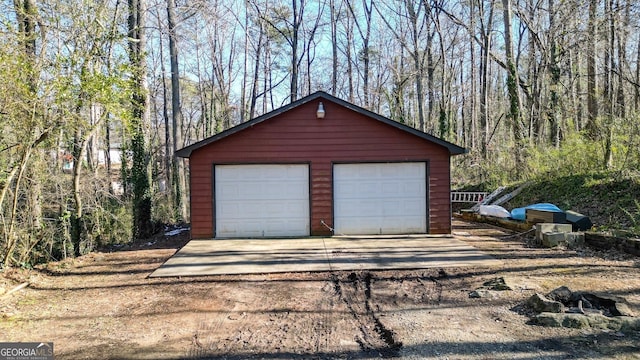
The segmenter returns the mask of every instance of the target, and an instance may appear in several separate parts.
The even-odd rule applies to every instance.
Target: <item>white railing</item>
[[[451,191],[451,202],[466,203],[478,203],[482,201],[487,197],[488,193],[486,192],[467,192]]]

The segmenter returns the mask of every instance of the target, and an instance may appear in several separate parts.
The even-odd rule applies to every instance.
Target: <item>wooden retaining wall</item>
[[[628,238],[602,234],[603,233],[587,232],[585,234],[585,243],[590,246],[598,249],[605,250],[615,249],[627,253],[632,254],[636,256],[640,256],[640,239]]]
[[[640,256],[640,239],[635,238],[607,235],[602,233],[592,232],[585,232],[585,245],[602,250],[616,250],[637,256]],[[522,222],[481,215],[471,212],[461,212],[463,213],[453,215],[464,220],[476,222],[487,223],[515,231],[528,231],[534,224],[526,222]]]

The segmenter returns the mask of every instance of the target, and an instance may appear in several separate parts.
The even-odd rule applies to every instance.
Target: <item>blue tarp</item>
[[[524,207],[516,208],[511,211],[511,219],[517,220],[524,221],[526,217],[526,209],[542,210],[546,211],[557,212],[564,212],[554,204],[546,203],[537,203],[539,204],[534,204]]]

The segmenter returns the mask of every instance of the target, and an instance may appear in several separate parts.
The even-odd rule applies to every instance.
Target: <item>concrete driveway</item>
[[[216,239],[192,240],[149,276],[154,277],[201,276],[207,275],[272,273],[281,272],[301,272],[355,270],[412,269],[441,267],[494,266],[502,263],[452,236],[402,235],[400,236],[373,236],[283,239],[244,239],[220,240]]]

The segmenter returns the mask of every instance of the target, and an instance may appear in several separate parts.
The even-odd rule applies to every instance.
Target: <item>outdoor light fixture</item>
[[[325,116],[325,112],[324,107],[322,102],[319,102],[318,108],[316,114],[318,119],[323,119]]]

